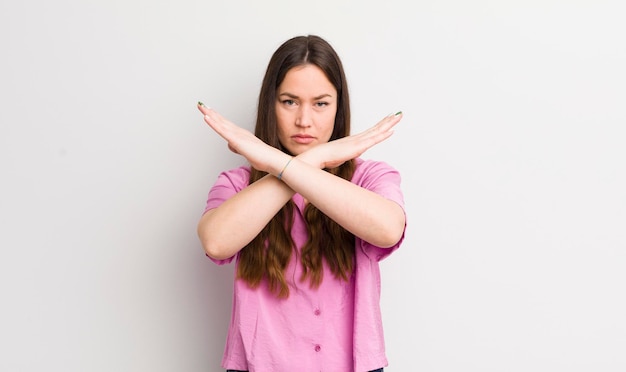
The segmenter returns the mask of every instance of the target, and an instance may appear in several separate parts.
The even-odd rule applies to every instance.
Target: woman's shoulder
[[[229,183],[237,188],[241,188],[245,187],[248,183],[250,178],[251,170],[250,166],[240,166],[238,167],[229,169],[221,172],[218,177],[217,183]]]
[[[250,166],[244,165],[222,171],[221,174],[223,174],[241,176],[249,177],[251,170]]]
[[[396,169],[385,161],[375,160],[370,159],[356,158],[356,168],[354,176],[362,177],[371,174],[385,173],[388,172],[399,173]]]

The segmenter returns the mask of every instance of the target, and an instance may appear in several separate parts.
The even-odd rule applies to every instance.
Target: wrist
[[[284,173],[294,158],[292,155],[285,164],[283,168],[280,170],[276,176],[278,180],[281,180],[283,176]]]
[[[319,161],[320,160],[315,159],[313,152],[310,150],[296,156],[297,159],[302,162],[319,169],[323,169],[324,168],[324,164]]]

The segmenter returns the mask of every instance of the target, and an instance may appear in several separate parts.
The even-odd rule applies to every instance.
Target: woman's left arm
[[[401,206],[395,202],[362,187],[315,167],[295,157],[284,171],[281,178],[290,188],[299,193],[308,201],[333,220],[356,236],[374,245],[385,248],[393,247],[402,237],[405,224],[405,213]]]
[[[403,208],[395,202],[353,183],[324,171],[323,168],[333,168],[350,159],[357,158],[368,149],[390,137],[393,133],[393,129],[402,118],[401,112],[387,116],[370,128],[360,133],[321,144],[295,157],[282,172],[281,179],[291,188],[300,194],[338,224],[358,237],[374,245],[386,248],[394,246],[401,238],[405,228],[405,214]]]

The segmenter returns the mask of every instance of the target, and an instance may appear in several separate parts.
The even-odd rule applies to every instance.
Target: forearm
[[[282,175],[282,179],[289,187],[303,196],[306,200],[314,205],[333,220],[356,236],[372,244],[382,247],[390,247],[396,244],[401,237],[404,230],[405,220],[404,212],[398,204],[362,187],[310,165],[298,158],[294,158]]]
[[[273,176],[268,175],[247,187],[226,201],[217,208],[207,211],[202,217],[198,225],[198,235],[205,251],[210,257],[217,259],[224,259],[232,256],[254,239],[274,216],[294,195],[294,191]]]

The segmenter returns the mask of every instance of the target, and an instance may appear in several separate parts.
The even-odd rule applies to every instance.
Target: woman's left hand
[[[310,149],[299,155],[298,158],[306,162],[319,168],[334,168],[351,159],[358,157],[372,147],[390,137],[393,133],[393,128],[399,123],[402,118],[402,112],[386,116],[375,125],[360,133],[348,136],[324,143]]]

